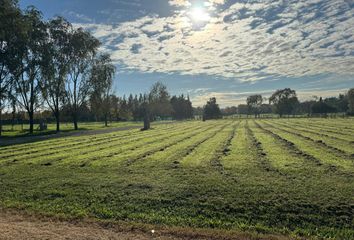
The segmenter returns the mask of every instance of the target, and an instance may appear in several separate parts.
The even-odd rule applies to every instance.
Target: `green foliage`
[[[280,116],[281,117],[285,114],[290,114],[294,113],[295,108],[298,103],[298,99],[296,93],[296,91],[289,88],[284,88],[286,89],[278,90],[274,93],[272,95],[269,99],[270,103],[274,104],[275,110]]]
[[[203,120],[214,119],[218,119],[222,117],[221,111],[218,104],[216,102],[216,98],[212,97],[214,98],[210,98],[210,99],[204,107],[203,112]]]
[[[112,63],[110,56],[106,54],[102,54],[96,58],[92,67],[90,74],[90,81],[91,89],[90,96],[91,110],[96,113],[96,117],[103,114],[105,122],[105,126],[108,126],[108,115],[110,114],[111,106],[110,98],[113,85],[113,80],[115,72],[115,67]]]
[[[263,100],[262,96],[257,94],[258,95],[252,95],[247,98],[247,104],[250,112],[252,112],[255,116],[255,117],[259,116],[260,113]]]
[[[351,88],[348,92],[347,97],[348,95],[348,110],[351,115],[354,115],[354,88]]]

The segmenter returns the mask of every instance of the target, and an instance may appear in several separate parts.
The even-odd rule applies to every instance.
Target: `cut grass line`
[[[128,166],[132,164],[136,161],[142,158],[149,156],[155,152],[159,152],[171,145],[176,144],[176,142],[180,141],[186,138],[186,139],[198,132],[207,129],[211,129],[214,127],[213,125],[200,126],[193,131],[188,133],[188,135],[184,132],[180,132],[174,136],[170,133],[166,136],[159,137],[158,139],[154,139],[148,138],[150,143],[149,145],[139,143],[140,147],[136,148],[131,148],[126,151],[122,152],[119,154],[111,156],[107,158],[95,159],[90,159],[89,161],[85,161],[85,163],[90,163],[90,165],[107,166],[111,166],[112,162],[115,166],[118,163],[123,166]]]
[[[341,141],[345,143],[354,143],[353,138],[354,132],[353,135],[344,133],[338,133],[341,131],[337,130],[336,133],[337,134],[333,134],[334,130],[329,132],[325,130],[320,127],[311,126],[298,123],[291,123],[291,125],[292,127],[301,129],[304,131],[322,136],[330,138]],[[281,125],[285,125],[289,126],[289,123],[283,123],[282,121]],[[346,135],[350,138],[341,138],[345,135]],[[327,133],[322,133],[325,132]]]
[[[271,131],[276,133],[287,140],[292,142],[297,145],[300,150],[321,160],[322,163],[326,163],[332,167],[328,170],[335,171],[339,171],[338,167],[343,168],[343,170],[349,171],[349,172],[353,171],[353,161],[349,160],[342,157],[338,157],[338,155],[333,153],[331,150],[326,147],[316,144],[316,142],[307,139],[301,135],[300,136],[295,133],[276,127],[266,121],[262,121],[263,125],[270,129]]]
[[[329,146],[327,147],[333,148],[333,150],[337,151],[349,157],[354,159],[354,144],[349,141],[318,132],[319,131],[312,131],[307,128],[300,127],[292,125],[290,127],[289,124],[280,123],[279,125],[286,128],[299,133],[306,137],[308,137],[319,143],[325,144]]]
[[[229,127],[228,121],[227,123],[223,125],[203,141],[193,147],[189,153],[180,160],[180,163],[184,165],[188,165],[199,166],[202,162],[207,163],[205,166],[210,166],[210,161],[214,155],[215,153],[215,148],[217,148],[223,140],[224,129],[228,127]],[[201,153],[205,153],[206,150],[208,152],[207,156],[201,156]]]
[[[43,150],[52,150],[60,148],[63,146],[71,146],[69,147],[79,146],[82,144],[88,143],[87,147],[88,146],[92,146],[93,142],[99,143],[100,142],[104,143],[105,140],[110,139],[125,138],[129,138],[136,135],[145,135],[138,130],[134,129],[135,130],[119,131],[112,133],[104,134],[100,134],[91,136],[79,137],[75,136],[71,137],[65,137],[58,139],[44,140],[46,141],[32,143],[21,145],[21,148],[12,147],[11,151],[16,153],[2,155],[2,153],[7,153],[9,147],[5,148],[6,149],[1,149],[0,153],[0,157],[3,159],[10,157],[15,157],[19,155],[28,154],[34,154]],[[169,127],[160,129],[158,130],[168,130],[173,127]],[[53,147],[47,147],[51,145]]]
[[[297,147],[294,143],[267,129],[262,126],[257,122],[255,122],[255,125],[261,130],[266,133],[270,135],[275,139],[279,141],[287,148],[289,152],[296,156],[299,156],[311,162],[316,166],[322,166],[323,164],[320,160],[311,155],[304,152]]]
[[[232,130],[229,135],[227,139],[223,142],[222,146],[214,152],[214,156],[210,162],[212,167],[216,169],[221,174],[226,174],[225,169],[222,163],[222,159],[223,157],[228,155],[230,151],[230,149],[231,143],[235,136],[237,127],[239,126],[240,122],[237,123],[232,125]]]
[[[141,155],[134,159],[130,159],[125,163],[129,166],[136,162],[153,155],[155,153],[164,151],[168,148],[173,146],[179,143],[187,140],[191,138],[197,134],[194,132],[192,133],[187,135],[184,138],[176,140],[171,143],[162,146],[145,153]],[[202,132],[204,132],[204,133],[212,129],[214,129],[215,126],[208,128]],[[220,128],[222,129],[215,131],[217,132],[222,130],[224,128]],[[205,141],[202,141],[204,142],[208,139],[207,137]],[[203,143],[201,141],[201,143],[199,145]]]
[[[175,169],[179,168],[180,162],[183,158],[189,155],[200,145],[209,139],[215,134],[214,129],[212,129],[207,131],[199,132],[189,139],[182,141],[178,142],[177,144],[166,149],[162,152],[157,152],[149,156],[149,158],[139,167],[143,168],[150,167],[154,167],[157,165],[163,165],[167,169]]]
[[[122,137],[122,135],[114,136],[110,135],[102,138],[98,140],[91,141],[84,145],[81,141],[75,144],[70,144],[62,146],[55,145],[55,147],[50,147],[44,151],[34,150],[35,153],[29,153],[22,155],[11,156],[12,158],[15,157],[15,159],[10,159],[13,161],[18,161],[27,158],[29,155],[32,159],[34,158],[38,158],[42,157],[53,156],[57,155],[61,153],[66,153],[61,157],[68,156],[75,156],[76,149],[81,154],[80,150],[85,149],[91,149],[86,151],[89,153],[99,150],[107,149],[117,144],[123,144],[132,142],[137,141],[144,138],[150,134],[150,137],[155,136],[160,136],[163,134],[167,134],[171,133],[168,128],[164,130],[152,135],[149,133],[143,133],[140,131],[131,133],[128,133]],[[179,130],[188,130],[194,127],[186,127],[182,126],[185,127]],[[5,157],[4,160],[8,159],[10,157]],[[138,138],[131,138],[136,136]],[[49,157],[48,160],[51,158]],[[22,157],[16,157],[20,156]]]
[[[338,147],[331,146],[325,143],[324,141],[320,140],[316,140],[299,132],[300,131],[294,132],[296,131],[295,129],[291,129],[291,127],[281,125],[281,127],[277,127],[272,124],[266,123],[276,129],[281,130],[287,133],[295,135],[301,138],[312,142],[320,147],[324,148],[331,152],[333,154],[337,155],[338,157],[345,158],[349,160],[353,160],[354,158],[354,156],[353,156],[342,150],[337,148]]]
[[[325,120],[324,120],[320,122],[311,120],[312,121],[308,121],[302,120],[304,121],[299,121],[289,122],[292,124],[297,124],[303,126],[310,126],[308,127],[314,128],[322,132],[324,131],[327,132],[332,133],[336,135],[343,136],[351,137],[351,140],[354,133],[354,129],[348,127],[348,124],[340,126],[337,121],[334,127],[332,124],[326,124]],[[353,119],[347,122],[352,124],[354,123]]]
[[[246,130],[246,134],[247,134],[251,141],[251,147],[255,149],[257,153],[258,158],[258,162],[260,165],[261,169],[265,170],[267,172],[272,172],[277,174],[281,176],[285,176],[287,175],[279,170],[280,169],[275,168],[269,160],[265,151],[264,150],[260,141],[258,141],[253,131],[249,126],[249,124],[247,120],[245,126]]]
[[[154,132],[153,133],[149,132],[150,136],[142,133],[144,135],[137,138],[126,139],[125,141],[121,141],[118,138],[117,141],[111,142],[108,144],[99,145],[89,149],[90,150],[80,150],[73,153],[67,154],[64,156],[56,156],[56,158],[51,160],[50,158],[48,159],[42,160],[39,162],[50,161],[51,164],[56,161],[61,160],[62,164],[65,164],[69,159],[70,163],[75,156],[75,161],[72,163],[80,162],[80,166],[84,167],[90,162],[97,160],[102,160],[107,158],[111,158],[122,153],[126,151],[133,151],[141,147],[145,147],[154,142],[159,141],[169,136],[177,136],[182,135],[181,131],[189,130],[193,127],[187,127],[189,128],[176,129],[175,128],[173,132],[169,131],[159,132],[158,133]],[[85,158],[84,162],[80,161]],[[202,126],[197,128],[197,129],[202,128]]]

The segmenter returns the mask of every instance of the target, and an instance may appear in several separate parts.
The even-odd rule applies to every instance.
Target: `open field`
[[[194,228],[242,231],[258,234],[280,234],[290,236],[348,239],[354,239],[354,119],[279,119],[251,120],[224,120],[201,122],[196,121],[154,125],[154,129],[142,132],[136,129],[96,135],[60,138],[10,146],[0,148],[0,208],[21,209],[41,215],[67,219],[86,218],[133,224],[148,224],[167,227],[190,227]]]
[[[2,137],[7,138],[29,136],[29,124],[20,125],[22,124],[17,124],[13,126],[8,124],[3,126]],[[104,129],[108,127],[105,127],[103,122],[79,122],[79,130],[95,130]],[[34,135],[48,135],[56,133],[56,123],[50,123],[46,125],[48,129],[41,132],[38,127],[39,125],[35,123],[34,130]],[[131,126],[140,126],[143,124],[140,122],[134,122],[129,121],[125,122],[115,122],[109,123],[109,128],[115,128]],[[61,123],[60,128],[61,132],[70,132],[74,131],[73,123],[68,123],[64,122],[66,123]]]

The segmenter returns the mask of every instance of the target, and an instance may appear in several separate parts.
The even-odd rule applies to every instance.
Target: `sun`
[[[191,8],[190,14],[189,14],[192,20],[196,22],[205,22],[209,21],[211,17],[210,16],[208,12],[204,9],[200,7],[196,7],[192,9]]]

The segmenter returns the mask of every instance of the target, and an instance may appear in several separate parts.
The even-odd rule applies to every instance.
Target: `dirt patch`
[[[158,228],[156,229],[152,226],[129,226],[126,224],[119,225],[119,224],[104,222],[96,222],[91,220],[73,221],[65,221],[57,219],[53,219],[46,217],[40,217],[26,214],[22,214],[16,211],[8,211],[0,209],[0,240],[6,240],[29,239],[64,240],[121,240],[140,240],[157,239],[175,240],[190,239],[216,239],[225,240],[230,239],[241,240],[270,239],[276,240],[285,239],[291,239],[285,236],[273,235],[262,235],[238,232],[227,232],[219,230],[207,230],[183,228]]]
[[[33,217],[26,217],[18,214],[0,213],[0,239],[6,240],[29,239],[68,240],[75,239],[79,240],[98,239],[176,239],[178,238],[162,237],[154,237],[152,233],[122,232],[112,229],[102,227],[96,224],[63,222],[59,221],[41,220],[34,219]]]

